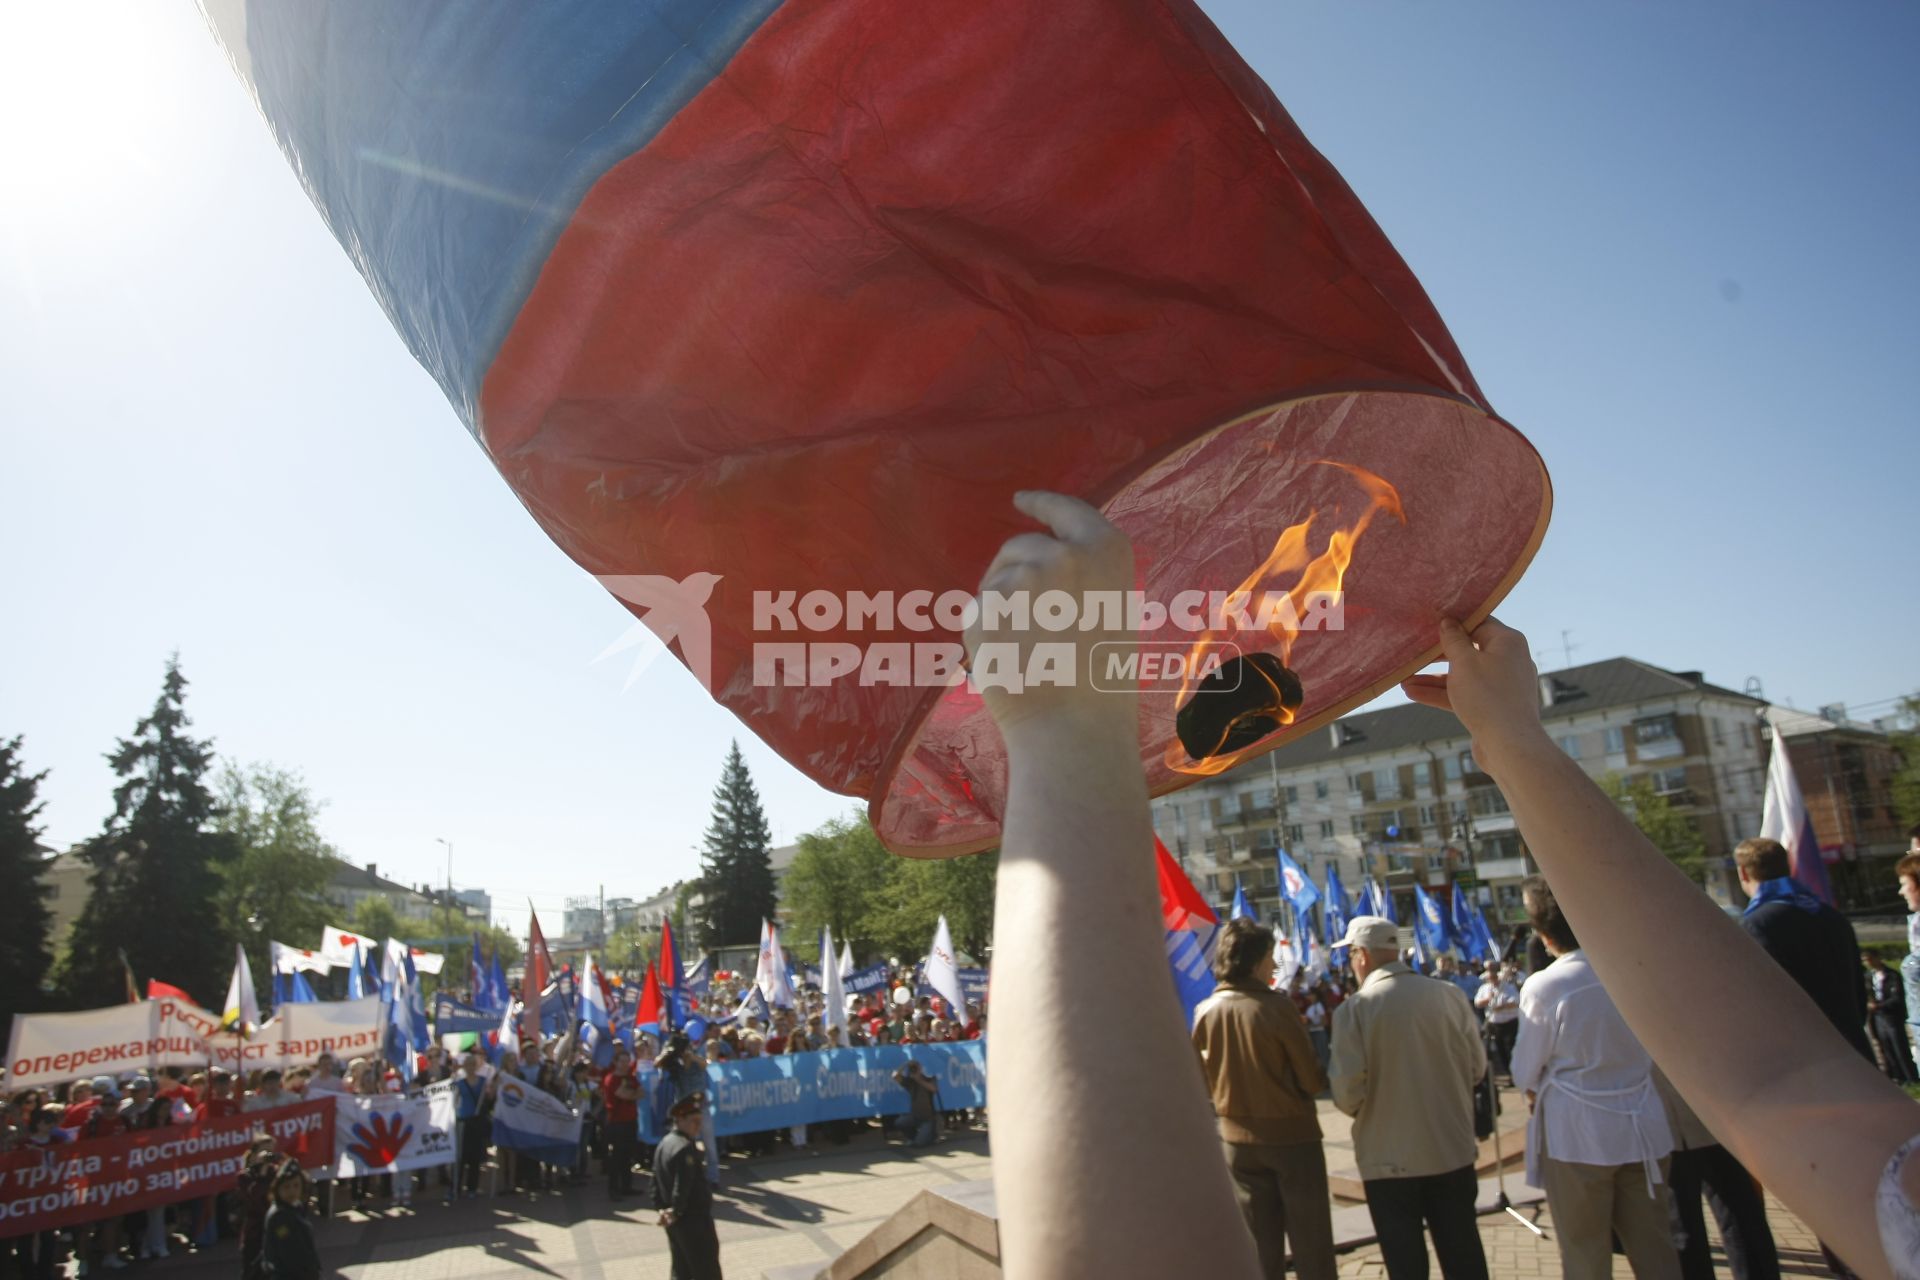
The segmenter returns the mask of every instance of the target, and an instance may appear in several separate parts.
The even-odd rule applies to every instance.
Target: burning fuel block
[[[1195,687],[1192,698],[1176,712],[1176,734],[1192,761],[1199,761],[1245,749],[1290,723],[1305,699],[1300,677],[1271,653],[1259,652],[1224,661]]]

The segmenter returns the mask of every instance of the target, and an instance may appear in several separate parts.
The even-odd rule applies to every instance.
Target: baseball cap
[[[118,1090],[112,1075],[99,1075],[92,1078],[90,1082],[91,1086],[96,1093],[111,1096],[118,1096]]]
[[[1339,945],[1345,947],[1356,947],[1367,950],[1398,949],[1398,928],[1394,923],[1380,916],[1362,915],[1350,918],[1346,934]]]

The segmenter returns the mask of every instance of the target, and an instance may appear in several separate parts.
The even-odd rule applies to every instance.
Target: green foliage
[[[885,850],[864,814],[855,814],[831,821],[817,831],[801,835],[795,859],[783,883],[782,894],[789,921],[790,950],[807,958],[816,949],[820,928],[830,927],[837,941],[863,941],[896,858]]]
[[[657,929],[647,928],[631,922],[616,928],[608,937],[604,951],[603,963],[609,971],[622,973],[635,978],[641,977],[645,967],[653,963],[660,950],[661,936]],[[676,941],[680,937],[676,930]]]
[[[783,890],[791,919],[786,934],[789,948],[797,957],[812,958],[821,924],[831,925],[836,942],[851,941],[858,960],[892,956],[907,961],[923,957],[928,951],[939,916],[946,915],[956,946],[977,959],[984,958],[991,941],[998,852],[949,859],[927,860],[896,857],[885,850],[864,814],[854,814],[804,836]]]
[[[1652,781],[1644,775],[1624,779],[1619,774],[1609,774],[1602,781],[1603,790],[1632,820],[1649,842],[1693,880],[1700,881],[1704,870],[1706,849],[1704,837],[1691,820],[1676,810],[1665,797],[1655,791]]]
[[[296,774],[260,762],[243,768],[228,762],[217,780],[218,811],[213,828],[233,839],[236,856],[221,869],[220,917],[235,924],[247,950],[257,986],[264,992],[271,982],[269,941],[308,949],[329,922],[330,910],[322,897],[335,870],[335,851],[320,834],[316,820],[320,807]]]
[[[400,914],[386,897],[368,897],[356,903],[347,924],[355,932],[374,939],[377,945],[392,937],[416,946],[430,939],[452,938],[460,941],[421,947],[426,951],[445,957],[441,975],[421,974],[422,989],[429,997],[442,988],[452,991],[467,989],[473,934],[478,933],[484,964],[497,952],[503,969],[513,967],[522,957],[522,947],[506,928],[489,923],[484,925],[467,917],[461,910],[438,906],[419,914]]]
[[[52,918],[44,900],[48,891],[39,878],[44,865],[39,840],[43,830],[35,822],[43,806],[37,790],[46,773],[27,774],[20,759],[21,739],[0,740],[0,991],[4,991],[9,1012],[0,1016],[0,1038],[4,1037],[13,1012],[25,1012],[39,1007],[43,1001],[42,985],[50,965],[49,942]]]
[[[777,904],[777,889],[770,862],[771,834],[757,793],[736,741],[724,763],[722,779],[714,795],[712,820],[705,835],[701,882],[704,898],[698,912],[698,929],[702,942],[709,947],[753,943],[758,937],[761,920],[773,918]]]
[[[204,1005],[212,1006],[225,994],[238,922],[222,917],[219,906],[224,866],[235,856],[232,837],[213,828],[218,808],[205,780],[213,759],[211,742],[188,737],[184,700],[187,684],[176,657],[168,662],[162,691],[152,710],[107,758],[121,780],[114,793],[114,813],[84,851],[91,868],[89,898],[76,922],[57,980],[71,1007],[96,1007],[121,1001],[125,994],[122,955],[142,982],[153,976],[184,988]]]

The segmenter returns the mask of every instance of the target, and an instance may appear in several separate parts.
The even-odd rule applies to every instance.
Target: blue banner
[[[870,991],[885,989],[890,971],[884,961],[861,969],[854,971],[843,980],[845,993],[850,994],[863,994]]]
[[[434,1033],[441,1035],[458,1034],[473,1032],[484,1034],[495,1030],[500,1026],[501,1016],[498,1011],[488,1012],[456,1000],[450,995],[442,993],[436,995],[433,1010]]]
[[[984,1002],[988,986],[988,969],[974,967],[960,967],[958,971],[964,997],[969,1003]],[[916,996],[935,996],[940,994],[924,981],[924,972],[916,971]]]
[[[943,1111],[986,1107],[985,1041],[957,1043],[839,1049],[779,1055],[708,1065],[709,1095],[717,1135],[759,1132],[836,1119],[909,1114],[910,1099],[891,1077],[911,1057],[937,1082],[936,1108]],[[649,1142],[658,1140],[642,1107],[641,1136]],[[643,1094],[651,1097],[651,1069],[643,1072]]]

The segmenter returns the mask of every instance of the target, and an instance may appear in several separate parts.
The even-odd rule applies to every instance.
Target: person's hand
[[[1453,619],[1442,619],[1439,636],[1448,667],[1447,674],[1435,676],[1416,675],[1403,683],[1401,689],[1414,702],[1454,712],[1472,736],[1475,761],[1495,776],[1515,754],[1536,748],[1546,738],[1539,714],[1538,676],[1523,634],[1489,617],[1471,636]]]
[[[674,1221],[674,1214],[672,1210],[662,1210],[659,1215],[657,1225],[663,1228],[673,1225]]]
[[[994,614],[991,600],[983,599],[964,636],[972,674],[1003,736],[1010,740],[1029,728],[1051,723],[1076,722],[1133,735],[1137,703],[1136,691],[1102,692],[1091,683],[1097,646],[1100,661],[1130,652],[1138,637],[1125,626],[1125,598],[1134,587],[1133,550],[1125,534],[1085,501],[1057,493],[1033,490],[1016,493],[1014,507],[1049,527],[1052,533],[1024,532],[1005,541],[983,576],[979,595],[1025,600],[1026,626],[1018,626],[1019,615]],[[1040,624],[1037,604],[1048,591],[1070,596],[1076,610],[1068,627],[1050,631]],[[1119,604],[1120,619],[1104,611],[1093,631],[1080,627],[1098,599]],[[1049,681],[1008,687],[1005,678],[1039,673],[1043,667],[1050,671]]]

